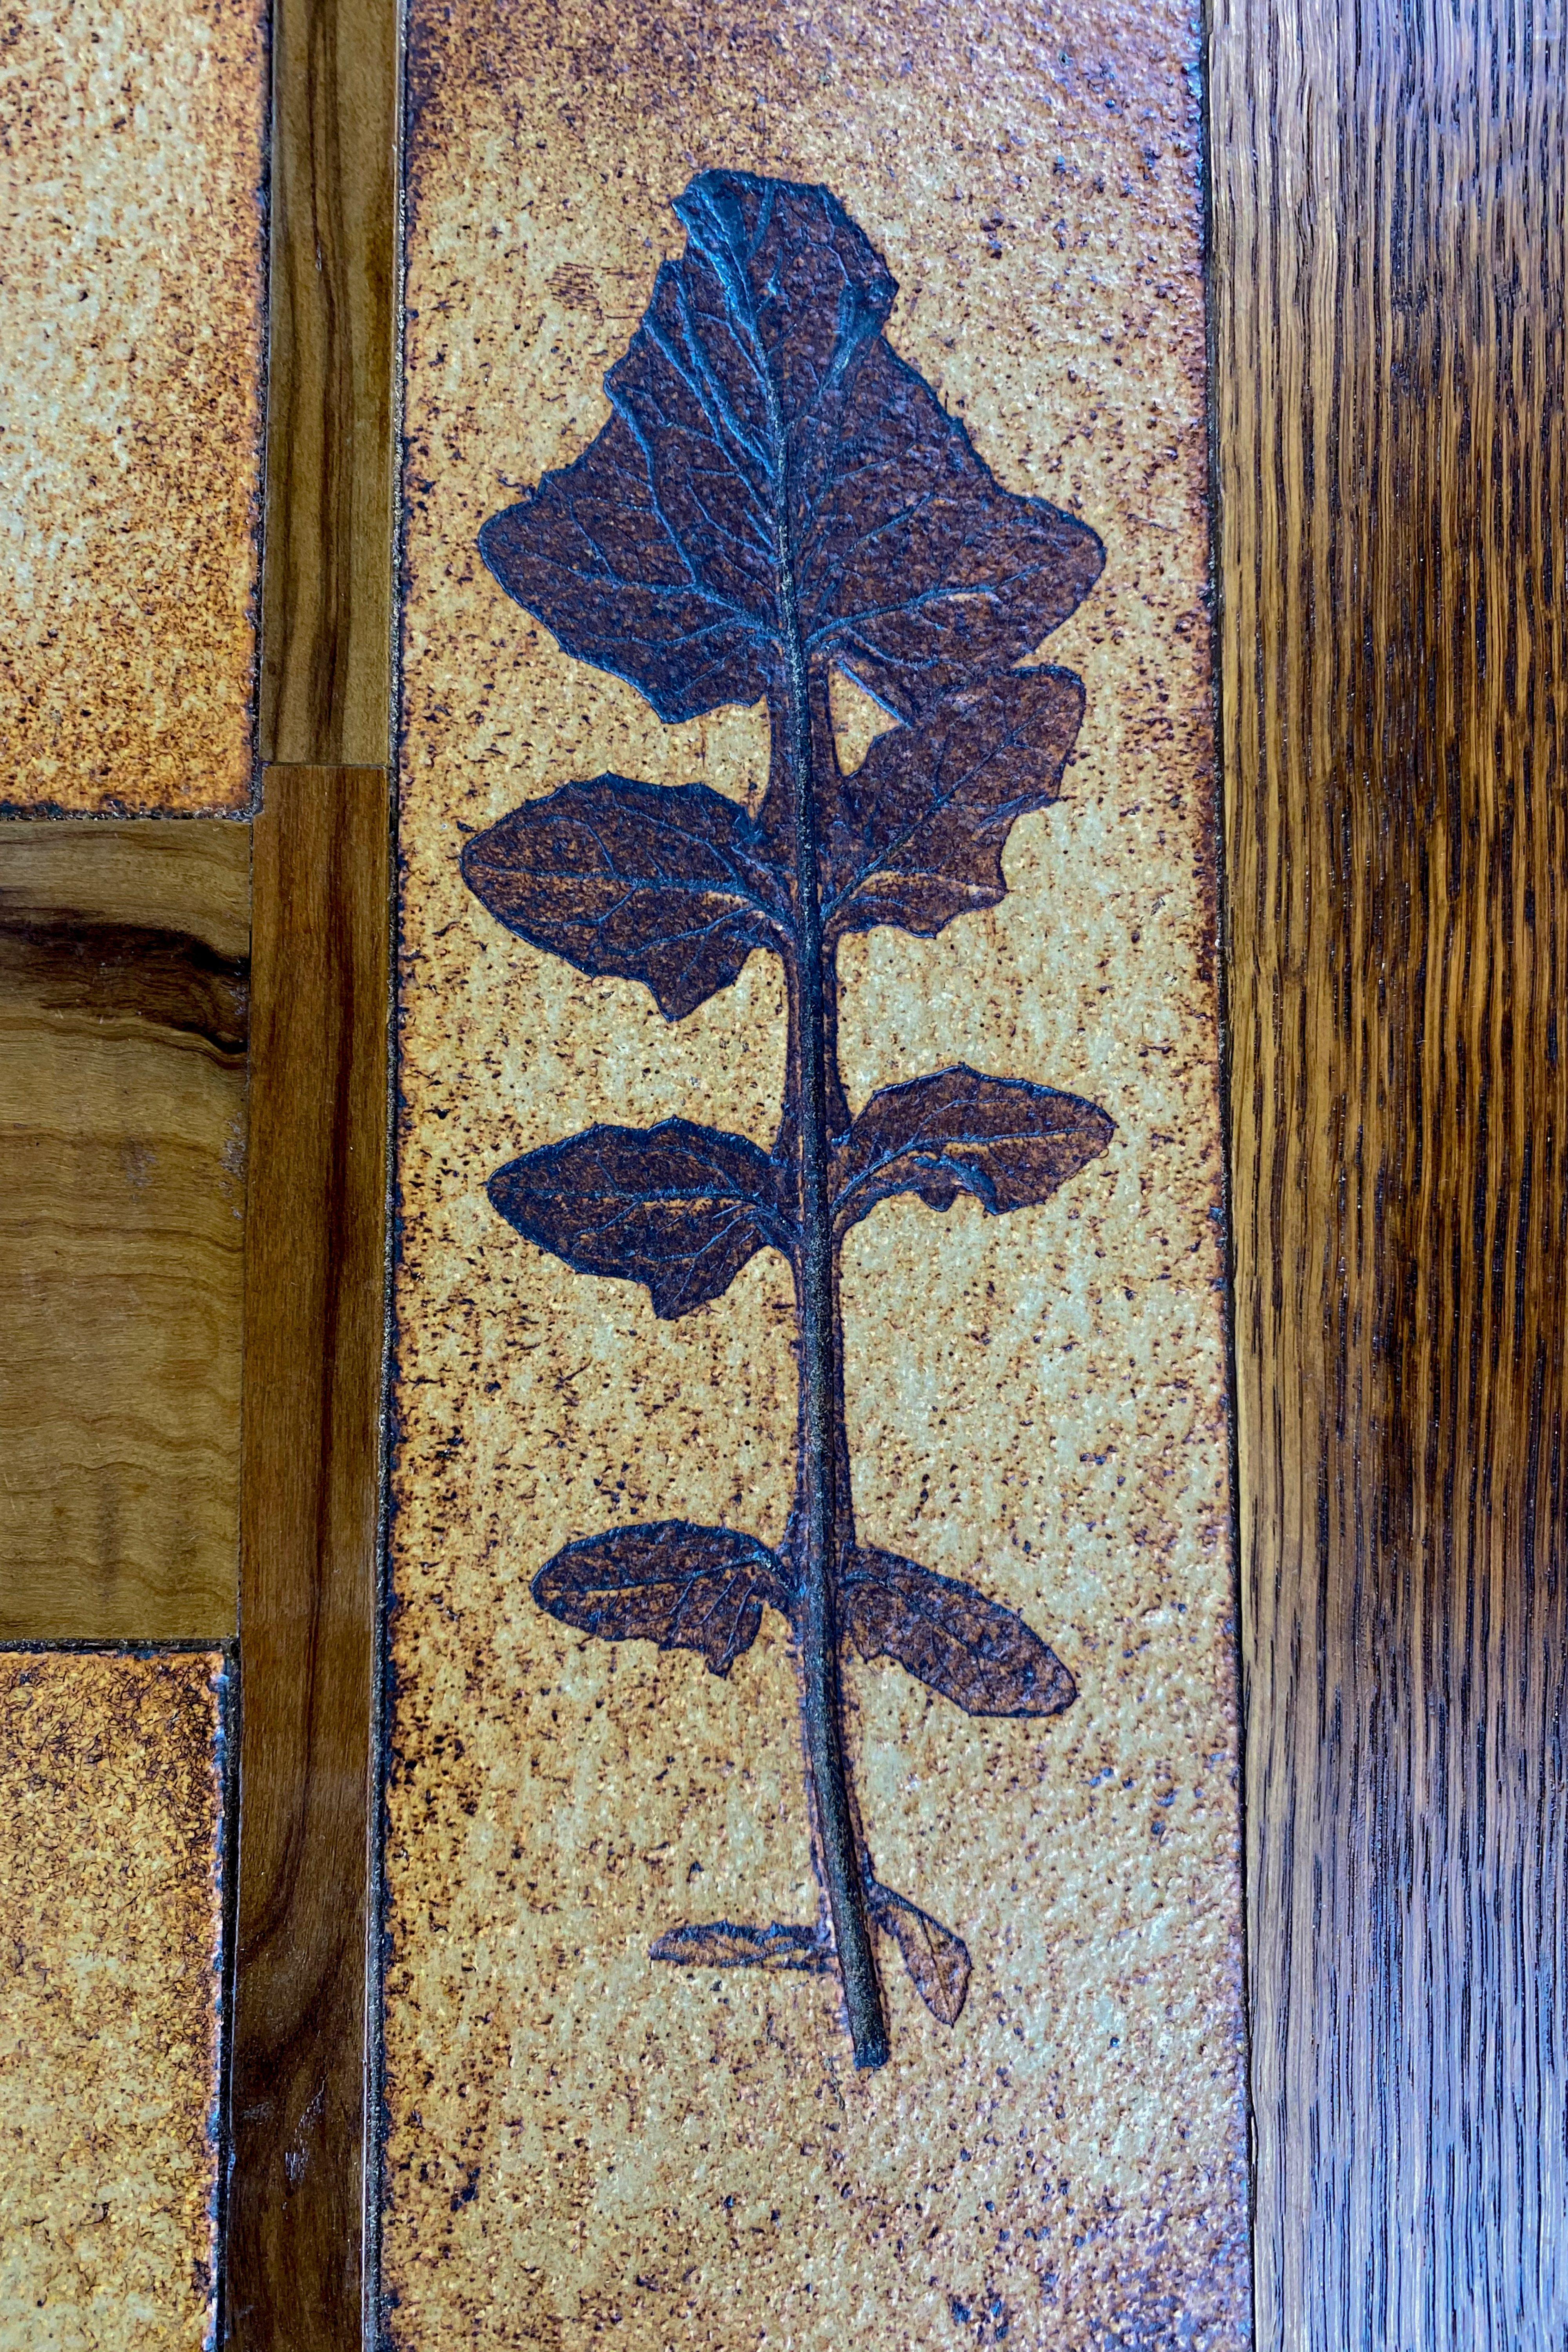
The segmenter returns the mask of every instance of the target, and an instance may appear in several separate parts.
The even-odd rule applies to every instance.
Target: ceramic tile
[[[384,2284],[393,2343],[549,2346],[1241,2345],[1247,2337],[1232,1566],[1227,1497],[1195,27],[1180,7],[725,11],[687,1],[653,15],[417,0],[410,30],[397,1310]]]
[[[213,2322],[221,1894],[223,1664],[220,1654],[116,1654],[0,1653],[0,1912],[5,1919],[6,1964],[0,2002],[0,2342],[6,2352],[168,2352],[207,2344]]]
[[[263,328],[263,174],[267,97],[266,9],[262,0],[147,0],[133,11],[81,0],[39,0],[13,11],[0,60],[0,303],[6,320],[0,380],[0,807],[185,811],[244,806],[251,789]]]

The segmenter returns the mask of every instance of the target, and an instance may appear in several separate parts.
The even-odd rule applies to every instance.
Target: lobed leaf
[[[819,1927],[775,1923],[763,1927],[722,1922],[686,1924],[663,1933],[650,1947],[650,1958],[688,1966],[751,1967],[794,1972],[831,1972],[835,1964],[831,1942]]]
[[[769,1244],[787,1251],[791,1234],[780,1170],[748,1139],[674,1118],[647,1130],[602,1124],[528,1154],[497,1171],[487,1188],[493,1205],[519,1233],[580,1272],[643,1282],[658,1316],[672,1320],[720,1297],[753,1254]]]
[[[959,915],[998,904],[1006,893],[1001,856],[1016,819],[1054,803],[1085,706],[1081,681],[1063,669],[1005,671],[942,698],[916,725],[897,727],[875,739],[859,771],[840,780],[824,857],[823,923],[830,938],[887,923],[931,938]]]
[[[992,1214],[1041,1202],[1108,1147],[1114,1124],[1099,1106],[1031,1082],[993,1077],[960,1065],[874,1094],[854,1121],[835,1160],[834,1186],[838,1230],[847,1230],[883,1198],[911,1191],[935,1209],[946,1210],[961,1192],[974,1194]]]
[[[896,1943],[910,1976],[925,2004],[942,2022],[955,2025],[964,2004],[971,1974],[971,1958],[962,1939],[903,1896],[868,1878],[867,1888],[868,1907],[875,1924]]]
[[[563,1623],[607,1640],[650,1639],[661,1648],[684,1647],[699,1652],[712,1672],[722,1676],[757,1637],[764,1602],[787,1612],[787,1583],[774,1554],[756,1539],[730,1530],[668,1521],[622,1528],[578,1540],[557,1553],[536,1575],[531,1587],[535,1602]]]
[[[667,721],[685,720],[728,702],[750,703],[783,679],[787,643],[819,667],[836,658],[891,709],[910,719],[978,673],[1013,665],[1071,612],[1099,575],[1104,552],[1087,526],[1042,501],[1004,490],[924,381],[895,355],[880,333],[897,288],[878,251],[827,189],[741,173],[705,172],[674,205],[689,234],[685,253],[660,265],[647,315],[605,383],[612,417],[582,457],[482,527],[479,551],[502,587],[549,628],[568,653],[630,680]]]
[[[1045,1717],[1063,1712],[1076,1697],[1076,1683],[1068,1669],[1016,1613],[964,1583],[948,1579],[895,1555],[859,1546],[851,1556],[841,1601],[845,1626],[863,1659],[889,1656],[930,1687],[974,1716]]]
[[[780,945],[778,921],[788,921],[788,900],[758,827],[744,808],[700,782],[666,789],[607,773],[527,803],[467,844],[460,863],[465,880],[491,914],[514,933],[592,976],[628,977],[647,984],[666,1018],[678,1020],[736,979],[753,948]]]

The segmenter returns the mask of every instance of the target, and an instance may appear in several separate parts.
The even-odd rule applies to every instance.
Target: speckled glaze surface
[[[1233,1624],[1228,1517],[1195,27],[1183,8],[415,8],[410,36],[394,1685],[387,1853],[385,2326],[397,2347],[1204,2347],[1248,2341]],[[850,1101],[954,1063],[1058,1087],[1104,1105],[1116,1133],[1103,1153],[1042,1206],[886,1201],[848,1235],[842,1262],[848,1439],[861,1539],[973,1580],[1036,1626],[1077,1678],[1078,1696],[1052,1721],[974,1719],[885,1661],[848,1669],[849,1732],[868,1831],[889,1882],[914,1892],[968,1940],[969,1998],[954,2027],[926,2014],[901,1969],[886,1969],[891,2056],[871,2073],[850,2063],[832,1978],[659,1967],[648,1946],[690,1916],[809,1920],[816,1910],[790,1634],[772,1613],[726,1679],[687,1651],[595,1642],[538,1608],[529,1580],[561,1546],[626,1521],[719,1523],[780,1543],[791,1508],[797,1391],[790,1280],[764,1249],[720,1298],[675,1322],[655,1318],[647,1291],[577,1272],[517,1237],[484,1187],[510,1159],[595,1123],[684,1118],[767,1147],[786,1055],[776,960],[755,952],[733,985],[673,1024],[636,981],[584,977],[510,935],[463,887],[464,843],[522,803],[606,770],[658,784],[703,780],[755,807],[768,779],[767,719],[759,706],[666,726],[631,686],[568,656],[485,571],[474,543],[481,524],[592,441],[658,268],[686,243],[670,210],[693,173],[709,167],[826,184],[900,284],[887,339],[939,394],[1002,482],[1083,518],[1106,551],[1100,580],[1038,657],[1083,679],[1087,710],[1057,805],[1021,818],[1005,850],[1006,898],[930,940],[890,929],[848,938],[837,1044]],[[887,716],[840,680],[840,747],[847,769]]]
[[[200,2352],[213,2326],[221,1901],[222,1655],[208,1652],[152,1656],[9,1652],[0,1654],[0,1915],[6,1924],[0,1995],[0,2346],[7,2352]]]
[[[133,10],[78,0],[9,6],[0,52],[0,299],[6,325],[0,351],[0,809],[185,812],[244,807],[251,793],[261,402],[264,349],[263,185],[268,95],[267,10],[263,0],[152,0]]]

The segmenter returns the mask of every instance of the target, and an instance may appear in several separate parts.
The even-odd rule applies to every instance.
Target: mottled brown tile
[[[384,2279],[394,2342],[566,2347],[1029,2344],[1235,2347],[1247,2340],[1232,1579],[1226,1499],[1202,294],[1193,26],[1182,9],[720,11],[690,1],[652,16],[467,3],[414,11],[410,163],[400,1208]],[[983,1587],[1037,1627],[1078,1679],[1077,1704],[1056,1721],[972,1719],[889,1664],[849,1665],[851,1739],[879,1873],[963,1935],[974,1973],[956,2027],[938,2025],[883,1944],[891,2059],[857,2074],[831,1978],[658,1967],[648,1945],[684,1918],[811,1921],[816,1911],[790,1638],[775,1614],[723,1681],[689,1653],[574,1634],[533,1606],[528,1582],[561,1545],[626,1522],[679,1518],[784,1537],[795,1443],[795,1311],[784,1261],[766,1250],[709,1307],[660,1322],[643,1288],[578,1274],[510,1234],[485,1196],[495,1168],[590,1124],[689,1118],[772,1143],[786,1055],[779,963],[755,952],[734,985],[670,1024],[635,980],[589,979],[506,934],[460,881],[463,842],[527,800],[605,771],[758,801],[769,773],[766,712],[735,707],[666,727],[629,684],[574,660],[489,578],[474,546],[481,524],[589,444],[609,413],[601,388],[684,235],[668,204],[709,166],[827,184],[883,254],[900,289],[886,329],[1005,483],[1083,517],[1105,544],[1104,576],[1039,654],[1083,677],[1088,710],[1058,803],[1013,829],[1004,900],[926,940],[884,929],[846,942],[840,1048],[850,1101],[957,1062],[1089,1097],[1116,1121],[1110,1147],[1045,1204],[1005,1216],[890,1201],[849,1235],[844,1263],[848,1433],[860,1537]],[[886,717],[844,688],[834,715],[859,747]]]
[[[0,372],[0,809],[221,811],[245,806],[251,791],[263,336],[263,175],[267,98],[266,10],[261,0],[153,0],[133,11],[100,8],[84,0],[9,8],[0,58],[0,307],[6,321]]]
[[[223,1658],[214,1652],[152,1655],[0,1653],[0,1916],[5,1919],[0,2009],[0,2341],[5,2352],[195,2352],[209,2340],[214,2307],[221,1885]]]

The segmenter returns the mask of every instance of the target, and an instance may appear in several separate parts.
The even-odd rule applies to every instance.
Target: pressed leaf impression
[[[1082,521],[999,485],[963,429],[882,334],[896,287],[880,256],[828,190],[736,173],[706,172],[675,203],[688,247],[660,268],[645,319],[605,381],[612,416],[585,453],[483,526],[479,548],[498,582],[574,656],[632,683],[668,723],[766,698],[771,774],[757,814],[700,782],[665,788],[613,774],[567,782],[468,842],[465,880],[501,925],[584,973],[637,979],[673,1023],[733,982],[755,949],[781,959],[788,1004],[786,1080],[773,1148],[677,1118],[647,1129],[602,1124],[514,1160],[489,1178],[489,1200],[518,1234],[580,1272],[645,1283],[657,1315],[676,1318],[718,1299],[755,1252],[777,1249],[793,1272],[798,1397],[795,1497],[784,1541],[676,1520],[584,1534],[537,1570],[532,1596],[554,1618],[595,1636],[692,1648],[722,1676],[776,1610],[793,1633],[819,1917],[813,1922],[674,1922],[651,1948],[658,1960],[822,1972],[837,1979],[857,2065],[878,2066],[889,2053],[878,1941],[895,1947],[929,2009],[950,2026],[962,2011],[971,1964],[962,1937],[878,1880],[851,1775],[844,1726],[842,1657],[889,1658],[971,1716],[1051,1717],[1072,1704],[1074,1678],[1033,1627],[982,1591],[857,1540],[846,1423],[839,1284],[843,1236],[882,1199],[910,1192],[937,1212],[968,1192],[996,1215],[1042,1202],[1108,1147],[1113,1125],[1101,1108],[1063,1092],[956,1066],[879,1091],[852,1117],[838,1071],[837,948],[847,933],[891,924],[925,938],[1005,895],[1002,856],[1014,821],[1055,801],[1084,709],[1081,682],[1064,669],[1024,663],[1095,583],[1103,551]],[[841,772],[828,700],[832,668],[845,670],[895,719],[851,775]]]

